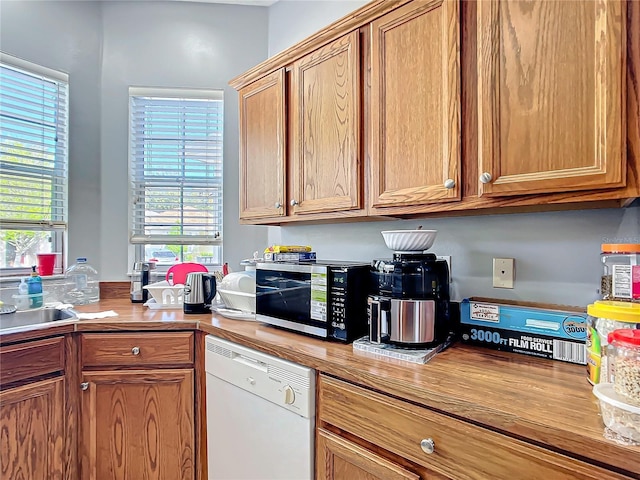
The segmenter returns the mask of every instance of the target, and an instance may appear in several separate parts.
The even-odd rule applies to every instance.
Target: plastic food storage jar
[[[631,404],[640,406],[640,330],[620,329],[622,330],[616,330],[608,335],[608,341],[609,345],[607,351],[610,376],[613,381],[615,391]]]
[[[587,307],[587,338],[586,342],[587,356],[587,370],[590,383],[595,384],[602,382],[608,382],[608,372],[607,357],[608,335],[615,330],[622,329],[640,329],[640,304],[627,302],[607,301],[597,301]]]
[[[601,257],[604,267],[601,282],[601,294],[603,300],[608,300],[640,302],[640,244],[602,244],[602,250]]]

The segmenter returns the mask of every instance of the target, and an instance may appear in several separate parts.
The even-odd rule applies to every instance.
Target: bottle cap
[[[628,253],[640,253],[640,244],[602,244],[601,247],[602,253],[617,253],[621,254]]]
[[[620,329],[616,330],[608,334],[608,343],[612,343],[614,341],[631,345],[635,347],[640,347],[640,330],[636,329]]]
[[[611,301],[595,301],[594,303],[587,306],[587,312],[590,316],[631,323],[640,323],[640,304],[631,302]]]
[[[87,259],[86,257],[79,257],[76,259],[77,263],[86,263]]]

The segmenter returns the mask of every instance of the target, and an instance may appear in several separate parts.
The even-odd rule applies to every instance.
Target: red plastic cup
[[[38,272],[40,276],[46,276],[53,275],[56,259],[57,253],[37,253],[38,265]]]

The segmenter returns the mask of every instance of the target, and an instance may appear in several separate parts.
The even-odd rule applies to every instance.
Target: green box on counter
[[[586,365],[586,312],[581,308],[550,305],[546,305],[479,298],[470,298],[462,301],[460,305],[460,334],[462,342],[504,351],[529,355]]]

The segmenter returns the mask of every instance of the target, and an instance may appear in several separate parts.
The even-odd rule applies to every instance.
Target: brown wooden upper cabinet
[[[611,188],[625,186],[626,172],[625,78],[626,72],[626,2],[619,0],[582,1],[528,0],[524,1],[485,0],[477,2],[478,86],[479,195],[511,195]]]
[[[344,211],[362,208],[363,196],[363,165],[361,157],[361,95],[360,50],[358,31],[354,31],[301,58],[293,63],[291,85],[291,139],[292,149],[290,157],[291,194],[289,199],[290,213],[296,215],[301,214]]]
[[[240,219],[259,219],[286,215],[285,200],[286,132],[285,88],[284,67],[239,90],[240,115]]]
[[[370,24],[371,40],[371,76],[370,105],[371,119],[370,156],[371,160],[370,211],[384,214],[384,207],[406,206],[457,200],[461,198],[460,177],[460,31],[459,2],[455,0],[414,1],[375,20]]]

